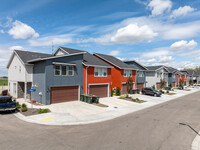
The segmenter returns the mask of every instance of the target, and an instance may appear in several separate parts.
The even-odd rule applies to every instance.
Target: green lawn
[[[6,87],[8,84],[8,80],[6,79],[0,79],[0,86],[3,86],[5,82]]]

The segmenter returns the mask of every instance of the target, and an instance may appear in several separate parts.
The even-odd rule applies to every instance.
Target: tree
[[[179,82],[179,86],[182,90],[183,88],[183,80],[180,79]]]
[[[172,84],[170,82],[169,87],[172,88]]]
[[[162,78],[160,81],[161,89],[163,89],[165,85],[165,82]]]
[[[193,85],[194,83],[192,79],[189,80],[189,85]]]
[[[130,94],[133,89],[133,80],[130,76],[127,80],[126,84],[127,86],[127,92]]]
[[[118,87],[117,86],[116,92],[116,96],[120,96],[121,94],[120,88]]]

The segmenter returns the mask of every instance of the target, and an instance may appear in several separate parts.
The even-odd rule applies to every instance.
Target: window
[[[61,76],[59,75],[66,76],[74,76],[74,67],[73,66],[59,65],[55,65],[55,67],[54,71],[55,69],[54,74],[56,76]]]
[[[95,77],[106,77],[107,75],[107,68],[99,68],[95,67],[95,72],[94,73]]]
[[[16,95],[16,83],[13,83],[13,91]]]
[[[132,70],[124,70],[124,77],[131,77],[132,75]]]
[[[67,75],[67,66],[62,66],[62,75],[65,76]]]
[[[173,74],[173,78],[175,78],[175,74]]]
[[[140,72],[142,71],[138,72],[138,77],[144,77],[144,72]]]
[[[162,77],[162,73],[157,73],[157,77],[160,78]]]
[[[66,75],[70,76],[73,76],[74,75],[74,71],[73,66],[69,66],[67,67],[68,69],[68,74]]]
[[[55,65],[55,75],[59,76],[60,74],[61,76],[61,66],[59,65]]]

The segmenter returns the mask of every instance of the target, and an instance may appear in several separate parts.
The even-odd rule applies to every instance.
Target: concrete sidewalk
[[[33,123],[49,125],[73,125],[86,124],[99,122],[108,120],[128,114],[137,111],[156,105],[161,103],[175,99],[179,97],[187,95],[196,92],[200,90],[199,88],[190,88],[191,91],[176,90],[172,92],[177,94],[175,95],[163,95],[161,98],[157,97],[153,97],[144,95],[134,94],[136,95],[131,95],[132,97],[136,97],[146,101],[147,102],[141,103],[136,103],[118,99],[118,97],[112,97],[99,99],[101,103],[110,106],[106,108],[103,108],[89,104],[84,103],[82,106],[82,102],[77,102],[81,107],[85,105],[85,109],[82,110],[82,113],[87,108],[89,113],[83,113],[85,114],[80,113],[76,114],[79,112],[78,108],[76,113],[72,111],[69,114],[68,111],[67,111],[63,113],[54,112],[43,114],[34,115],[26,117],[19,113],[15,114],[17,117],[25,121]],[[50,106],[37,106],[37,108],[49,108],[53,106],[48,105]],[[90,113],[92,112],[96,112],[94,113]],[[91,112],[90,111],[89,109],[91,109]],[[33,107],[36,108],[36,106]]]

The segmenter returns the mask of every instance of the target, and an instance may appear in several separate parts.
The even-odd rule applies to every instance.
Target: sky
[[[100,53],[112,55],[122,60],[135,60],[144,65],[162,65],[171,66],[179,69],[188,68],[192,68],[200,65],[200,1],[198,0],[120,0],[41,0],[36,2],[35,0],[1,0],[0,11],[0,76],[8,75],[6,66],[14,49],[47,53],[52,53],[52,44],[54,52],[60,46],[83,50],[93,53]]]

